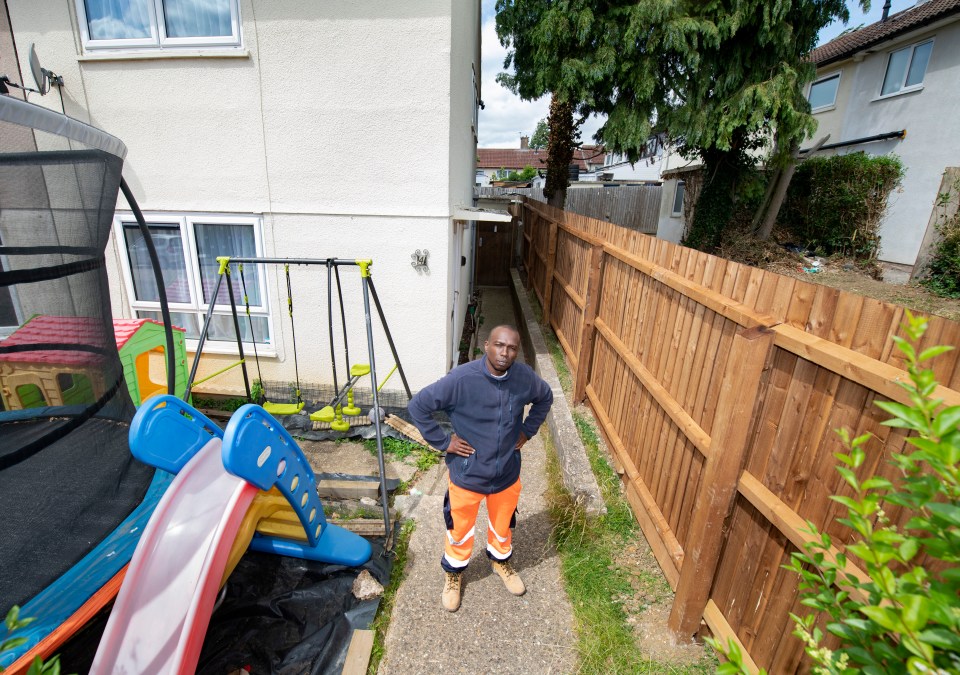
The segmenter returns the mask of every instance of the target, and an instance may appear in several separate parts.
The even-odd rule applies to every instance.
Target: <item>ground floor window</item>
[[[245,264],[242,275],[235,265],[231,275],[222,282],[216,297],[212,297],[218,281],[218,256],[255,257],[263,255],[260,217],[194,215],[190,214],[144,214],[159,258],[164,285],[173,323],[186,329],[187,349],[196,347],[209,305],[213,302],[214,312],[207,334],[208,346],[216,351],[235,349],[236,335],[230,308],[228,282],[232,285],[240,319],[241,338],[248,344],[255,340],[258,345],[272,346],[272,330],[266,282],[261,266]],[[122,264],[129,298],[136,317],[161,320],[159,293],[144,238],[133,216],[120,214],[114,221],[122,252]],[[246,318],[245,296],[251,319]]]

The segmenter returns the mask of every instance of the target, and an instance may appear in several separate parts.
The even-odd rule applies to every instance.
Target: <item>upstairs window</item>
[[[816,80],[811,86],[808,98],[812,111],[829,108],[835,106],[840,77],[840,72],[832,75]]]
[[[880,96],[885,96],[921,88],[933,46],[933,39],[925,42],[917,44],[892,52],[889,57]]]
[[[238,0],[126,0],[119,2],[112,0],[77,0],[78,16],[84,44],[88,50],[111,49],[156,49],[185,47],[236,46],[240,45]]]

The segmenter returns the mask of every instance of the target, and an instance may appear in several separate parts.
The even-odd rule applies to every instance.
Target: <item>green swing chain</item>
[[[297,353],[295,331],[295,326],[293,313],[292,289],[289,271],[289,264],[284,264],[287,290],[287,294],[288,314],[290,318],[294,355],[296,384],[296,388],[297,404],[303,403],[300,387],[297,358]]]

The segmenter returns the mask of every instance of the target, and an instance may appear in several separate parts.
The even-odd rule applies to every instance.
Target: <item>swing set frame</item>
[[[284,265],[287,277],[288,293],[287,302],[290,319],[293,326],[292,294],[289,282],[289,265],[324,266],[328,271],[328,306],[331,301],[330,270],[337,271],[337,285],[340,292],[339,267],[357,267],[360,271],[362,286],[365,322],[373,404],[372,414],[376,437],[377,454],[380,477],[380,492],[383,515],[386,551],[392,550],[393,544],[390,526],[387,496],[382,426],[379,401],[379,391],[375,358],[370,302],[372,298],[395,363],[394,369],[399,373],[408,399],[413,397],[402,366],[373,281],[371,270],[373,263],[371,259],[348,259],[330,258],[322,259],[300,258],[240,257],[221,256],[217,258],[219,265],[217,282],[213,292],[198,342],[195,356],[187,382],[183,400],[188,401],[192,390],[202,351],[214,313],[214,305],[224,278],[231,276],[231,265],[236,264],[241,267],[245,264]],[[250,384],[245,359],[233,283],[227,283],[227,287],[239,353],[239,361],[232,366],[241,365],[247,400],[252,400]],[[332,322],[331,318],[331,358],[333,361]],[[251,327],[251,338],[256,351],[256,341]],[[341,318],[344,318],[341,292]],[[344,322],[343,331],[346,339],[346,327]],[[336,380],[336,367],[334,362],[334,377]],[[298,377],[297,394],[300,398]],[[328,315],[333,309],[328,307]]]

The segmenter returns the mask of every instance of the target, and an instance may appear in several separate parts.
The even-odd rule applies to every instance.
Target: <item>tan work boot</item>
[[[519,596],[523,595],[526,591],[524,583],[509,561],[499,561],[493,560],[492,565],[495,572],[500,576],[509,592],[514,595]]]
[[[462,573],[445,572],[446,577],[444,587],[441,598],[443,608],[450,612],[454,612],[459,609],[461,600],[461,589]]]

